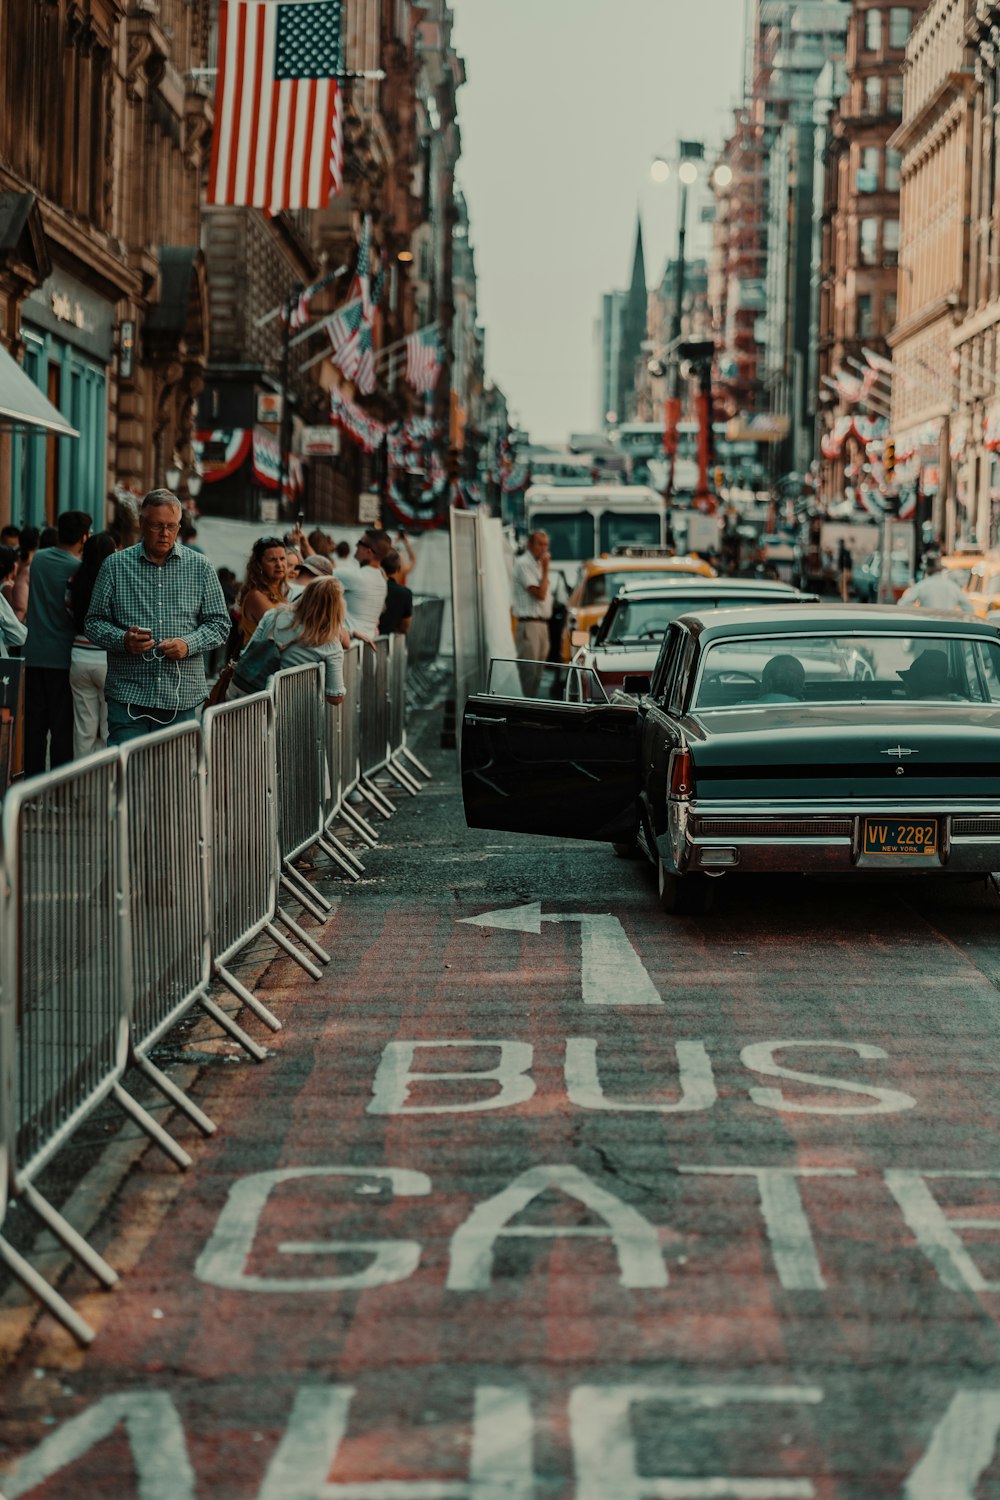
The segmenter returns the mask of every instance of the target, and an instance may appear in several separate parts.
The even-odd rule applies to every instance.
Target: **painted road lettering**
[[[977,1216],[946,1214],[927,1186],[928,1181],[938,1179],[983,1181],[1000,1179],[1000,1171],[958,1170],[921,1171],[886,1170],[885,1180],[919,1246],[934,1267],[944,1285],[953,1291],[1000,1292],[1000,1281],[985,1279],[956,1231],[962,1229],[997,1231],[1000,1227],[1000,1218],[995,1210],[986,1216]]]
[[[656,1500],[656,1496],[677,1500],[810,1500],[816,1493],[811,1481],[801,1478],[715,1476],[703,1477],[640,1474],[636,1439],[632,1427],[632,1412],[643,1405],[675,1407],[667,1419],[683,1444],[684,1429],[694,1423],[693,1412],[717,1412],[735,1404],[820,1404],[824,1392],[814,1386],[743,1386],[731,1384],[665,1385],[630,1383],[622,1385],[583,1385],[572,1391],[569,1404],[572,1445],[578,1482],[575,1500]]]
[[[798,1177],[854,1177],[852,1169],[694,1166],[683,1165],[678,1168],[679,1173],[696,1175],[753,1176],[757,1181],[761,1209],[778,1276],[783,1287],[790,1290],[824,1290],[825,1286],[812,1234],[797,1182]]]
[[[367,1112],[373,1115],[425,1115],[478,1112],[516,1107],[534,1097],[533,1050],[529,1043],[503,1039],[437,1038],[386,1042],[374,1077]],[[917,1100],[902,1091],[834,1076],[794,1070],[776,1061],[774,1053],[798,1049],[820,1052],[852,1052],[864,1061],[888,1061],[885,1050],[861,1042],[797,1039],[756,1043],[742,1048],[741,1059],[749,1071],[809,1086],[810,1098],[772,1088],[748,1086],[750,1101],[760,1109],[822,1115],[881,1115],[914,1109]],[[628,1112],[682,1113],[711,1109],[718,1099],[711,1062],[704,1041],[687,1040],[674,1043],[678,1067],[679,1097],[669,1102],[621,1102],[608,1099],[600,1083],[597,1039],[574,1036],[566,1040],[564,1072],[568,1101],[583,1109]],[[496,1065],[470,1069],[424,1070],[413,1067],[419,1054],[433,1054],[434,1050],[461,1053],[500,1052]],[[470,1099],[440,1098],[440,1086],[458,1082],[499,1086]],[[435,1086],[440,1102],[409,1103],[410,1090],[417,1085]],[[815,1092],[826,1090],[836,1098],[816,1101]],[[844,1094],[856,1097],[841,1103]]]
[[[493,1254],[498,1240],[508,1238],[610,1238],[618,1256],[620,1284],[629,1288],[663,1288],[669,1282],[656,1230],[636,1209],[605,1189],[576,1166],[564,1165],[535,1167],[523,1173],[499,1193],[477,1206],[453,1235],[447,1284],[449,1290],[470,1291],[487,1289],[492,1283]],[[510,1228],[510,1221],[540,1195],[553,1188],[573,1198],[603,1220],[606,1227],[521,1225]]]
[[[505,1040],[475,1041],[448,1039],[432,1041],[394,1041],[386,1044],[372,1086],[372,1097],[366,1112],[375,1115],[458,1113],[511,1107],[532,1099],[536,1086],[530,1076],[534,1050],[528,1043]],[[500,1055],[495,1067],[470,1071],[421,1072],[413,1070],[415,1057],[420,1049],[427,1051],[451,1049],[496,1049]],[[408,1103],[409,1092],[415,1083],[469,1081],[496,1082],[500,1091],[475,1100],[423,1105]]]
[[[542,913],[540,901],[517,907],[498,910],[458,920],[467,925],[540,935],[543,923],[571,923],[580,925],[582,938],[581,979],[583,1004],[594,1006],[661,1006],[663,1001],[618,918],[610,913],[596,914]]]
[[[741,1059],[747,1068],[764,1075],[810,1085],[814,1090],[823,1089],[864,1096],[874,1103],[817,1104],[790,1098],[780,1089],[754,1087],[749,1091],[752,1101],[764,1108],[806,1114],[886,1114],[908,1110],[916,1106],[916,1099],[900,1091],[794,1070],[776,1062],[773,1053],[798,1048],[853,1051],[862,1060],[886,1060],[888,1055],[882,1048],[868,1044],[838,1040],[807,1041],[787,1040],[752,1044],[742,1048]]]
[[[422,1172],[392,1168],[364,1168],[340,1165],[281,1169],[245,1176],[232,1186],[213,1233],[195,1265],[195,1275],[205,1283],[233,1290],[273,1293],[362,1290],[408,1279],[418,1267],[422,1247],[417,1241],[285,1242],[278,1247],[284,1256],[367,1252],[374,1257],[368,1267],[352,1274],[305,1278],[264,1277],[248,1275],[245,1270],[269,1196],[280,1184],[306,1178],[355,1178],[385,1182],[395,1197],[426,1197],[431,1191],[431,1180]]]
[[[640,1412],[662,1412],[662,1431],[675,1439],[679,1454],[694,1431],[717,1430],[727,1449],[732,1445],[727,1418],[734,1408],[787,1408],[782,1422],[794,1422],[796,1407],[824,1410],[835,1403],[815,1385],[739,1383],[739,1376],[724,1383],[608,1383],[576,1385],[567,1393],[575,1500],[806,1500],[817,1493],[811,1479],[800,1472],[764,1478],[722,1474],[673,1476],[641,1474],[635,1429]],[[350,1426],[355,1386],[310,1384],[298,1387],[285,1428],[257,1489],[256,1500],[534,1500],[552,1481],[551,1469],[542,1478],[534,1469],[535,1419],[529,1390],[518,1382],[473,1388],[468,1480],[421,1478],[339,1482],[335,1472]],[[151,1389],[106,1395],[47,1435],[2,1481],[7,1500],[18,1500],[59,1475],[70,1476],[76,1464],[120,1427],[125,1428],[136,1485],[120,1491],[120,1500],[196,1500],[199,1493],[181,1413],[167,1390]],[[1000,1450],[1000,1387],[956,1389],[899,1491],[903,1500],[976,1500],[977,1485]],[[794,1448],[794,1466],[802,1471],[804,1439]]]
[[[607,1240],[617,1259],[619,1284],[627,1288],[664,1288],[669,1284],[657,1225],[579,1168],[567,1163],[534,1165],[470,1211],[451,1237],[447,1286],[452,1291],[478,1291],[490,1287],[496,1242],[505,1239],[597,1238]],[[253,1276],[246,1271],[271,1193],[282,1183],[301,1178],[357,1178],[383,1182],[395,1197],[428,1197],[432,1190],[431,1179],[423,1172],[394,1168],[357,1168],[335,1165],[259,1173],[235,1182],[210,1238],[196,1262],[195,1273],[201,1281],[226,1289],[268,1293],[369,1290],[409,1279],[419,1268],[423,1247],[419,1241],[362,1239],[285,1242],[278,1246],[281,1256],[365,1253],[373,1258],[364,1269],[349,1274],[309,1277]],[[684,1177],[754,1177],[766,1233],[781,1286],[791,1291],[825,1291],[826,1287],[798,1179],[855,1178],[853,1168],[703,1165],[679,1164],[672,1169]],[[954,1230],[998,1227],[997,1217],[947,1217],[928,1191],[925,1178],[996,1180],[1000,1172],[889,1170],[883,1173],[891,1194],[945,1288],[959,1292],[1000,1290],[1000,1283],[985,1280]],[[511,1225],[511,1220],[549,1191],[565,1194],[602,1219],[600,1226]]]

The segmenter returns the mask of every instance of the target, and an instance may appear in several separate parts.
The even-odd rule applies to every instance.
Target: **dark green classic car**
[[[620,853],[640,849],[656,867],[661,901],[668,911],[702,909],[712,893],[712,878],[730,872],[947,874],[984,877],[1000,867],[1000,634],[985,622],[912,608],[814,605],[715,610],[683,616],[668,629],[648,689],[638,698],[617,693],[609,703],[593,673],[562,681],[562,701],[519,696],[516,666],[495,663],[488,692],[469,699],[463,720],[462,777],[469,826],[611,842]]]

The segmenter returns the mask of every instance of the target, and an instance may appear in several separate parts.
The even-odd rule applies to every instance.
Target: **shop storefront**
[[[21,436],[13,445],[11,484],[12,513],[18,525],[51,525],[62,509],[83,509],[92,513],[97,528],[104,524],[107,481],[107,374],[113,348],[114,306],[66,272],[58,270],[22,303],[21,334],[25,347],[23,370],[80,436],[75,440],[53,436]]]

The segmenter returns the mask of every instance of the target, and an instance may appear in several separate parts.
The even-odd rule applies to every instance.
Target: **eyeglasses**
[[[179,523],[156,523],[145,520],[144,525],[151,531],[166,534],[177,533],[180,529]]]

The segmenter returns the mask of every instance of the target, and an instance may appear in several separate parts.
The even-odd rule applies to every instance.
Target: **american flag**
[[[364,317],[364,303],[360,296],[336,310],[326,321],[325,327],[329,338],[333,360],[351,379],[356,368],[358,336]]]
[[[406,356],[406,367],[405,378],[416,392],[429,392],[436,383],[440,366],[440,350],[436,328],[432,326],[408,335],[405,342]]]
[[[384,267],[380,267],[367,311],[364,317],[358,338],[359,356],[355,382],[360,393],[370,395],[376,388],[376,359],[373,336],[375,312],[380,302],[385,280]]]
[[[356,379],[363,352],[361,331],[370,318],[370,293],[369,286],[371,234],[371,218],[366,214],[363,221],[355,272],[348,295],[348,301],[328,319],[325,325],[330,341],[333,360],[348,379]],[[372,359],[372,376],[374,373],[374,359]]]
[[[337,81],[340,69],[342,0],[222,0],[219,23],[219,66],[215,104],[215,125],[208,195],[209,204],[254,206],[274,212],[289,208],[324,208],[341,187],[343,168],[342,100]]]

